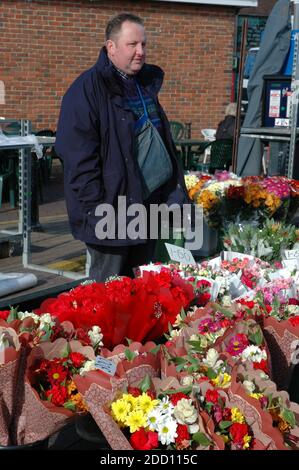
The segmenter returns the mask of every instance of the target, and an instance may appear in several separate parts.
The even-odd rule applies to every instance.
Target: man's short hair
[[[127,21],[139,24],[139,25],[144,26],[144,24],[143,20],[139,17],[133,14],[129,13],[121,13],[123,14],[119,14],[110,20],[109,20],[106,27],[105,36],[106,41],[110,39],[112,39],[120,32],[122,25],[125,21]]]

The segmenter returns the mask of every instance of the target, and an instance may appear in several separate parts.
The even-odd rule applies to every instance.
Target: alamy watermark
[[[190,204],[184,204],[182,207],[177,204],[173,204],[169,206],[165,204],[151,204],[146,207],[145,205],[136,203],[127,205],[127,198],[124,196],[118,196],[117,208],[109,204],[100,204],[96,207],[95,214],[99,219],[95,227],[95,235],[100,240],[110,239],[127,240],[125,239],[135,240],[158,239],[167,240],[181,233],[184,237],[185,241],[185,248],[192,250],[197,250],[202,247],[203,239],[203,212],[201,207]]]

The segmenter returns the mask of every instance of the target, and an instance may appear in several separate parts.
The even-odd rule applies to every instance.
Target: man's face
[[[122,28],[114,40],[111,39],[107,41],[106,45],[108,53],[108,56],[114,65],[119,69],[129,75],[133,75],[138,73],[144,64],[146,55],[146,34],[143,26],[132,22],[126,21],[122,24]]]

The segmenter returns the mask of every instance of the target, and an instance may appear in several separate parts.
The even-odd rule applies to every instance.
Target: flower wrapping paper
[[[6,349],[2,354],[3,357],[0,366],[0,441],[0,445],[5,446],[12,444],[11,428],[12,418],[15,406],[14,397],[14,392],[15,378],[18,370],[20,353],[11,347]]]
[[[139,383],[147,375],[152,378],[160,375],[160,353],[154,354],[150,352],[156,345],[152,342],[148,342],[143,345],[138,342],[133,342],[127,347],[123,345],[118,345],[111,351],[105,348],[102,349],[101,356],[116,361],[116,371],[114,376],[109,375],[103,371],[97,370],[90,371],[82,376],[77,375],[73,377],[78,389],[83,396],[90,412],[112,449],[119,450],[132,450],[132,447],[116,423],[112,418],[108,410],[108,404],[114,399],[118,392],[124,391],[127,387]],[[125,353],[126,348],[133,352],[137,350],[139,354],[130,361],[126,359]]]
[[[294,342],[297,342],[299,338],[299,326],[293,326],[288,320],[280,321],[270,316],[263,319],[263,332],[265,337],[271,354],[272,362],[272,378],[279,389],[287,390],[289,386],[291,379],[294,366],[293,364]]]
[[[74,413],[66,409],[54,406],[50,403],[40,399],[37,392],[32,387],[30,381],[30,374],[28,374],[27,361],[29,365],[36,352],[34,348],[30,353],[26,346],[22,346],[16,355],[7,350],[8,358],[8,362],[0,367],[1,412],[0,413],[0,444],[4,446],[29,444],[46,438],[53,434],[63,427],[74,415]]]
[[[195,402],[198,414],[196,424],[200,425],[199,426],[199,432],[205,435],[207,439],[213,442],[212,446],[208,447],[206,446],[198,445],[195,450],[208,450],[212,447],[213,450],[224,450],[224,443],[223,439],[214,432],[215,428],[212,420],[204,410],[200,410],[197,399],[193,401]],[[181,385],[178,380],[178,379],[172,376],[169,376],[162,379],[158,378],[153,378],[152,381],[155,392],[158,394],[161,392],[165,392],[171,389],[179,391],[181,389]],[[191,398],[194,398],[191,393]]]
[[[263,419],[263,425],[273,442],[271,445],[280,450],[290,450],[284,443],[282,435],[278,430],[279,429],[273,427],[271,415],[262,409],[259,401],[251,398],[245,391],[241,383],[244,379],[252,381],[258,386],[259,390],[263,390],[263,395],[272,397],[273,398],[279,398],[283,406],[285,407],[294,413],[296,424],[290,433],[296,438],[298,438],[298,442],[292,444],[292,449],[299,450],[299,404],[290,401],[289,394],[283,390],[278,390],[277,384],[269,378],[262,377],[259,370],[254,370],[252,364],[246,363],[236,365],[232,373],[232,379],[231,392],[235,394],[243,397],[257,409]]]
[[[254,433],[255,443],[253,450],[289,450],[284,443],[282,436],[278,429],[273,427],[272,422],[272,418],[270,414],[262,409],[259,401],[249,396],[244,389],[240,381],[237,380],[238,371],[250,371],[250,377],[255,379],[260,377],[259,371],[253,369],[250,364],[241,365],[235,365],[232,371],[232,378],[231,385],[227,392],[230,404],[239,408],[246,417],[247,422],[251,427]],[[266,386],[263,380],[263,388]],[[269,379],[268,384],[269,386],[269,382],[273,384]]]

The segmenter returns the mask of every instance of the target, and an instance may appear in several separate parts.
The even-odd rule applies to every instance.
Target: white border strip
[[[152,1],[167,2],[173,2],[193,4],[203,4],[212,5],[225,6],[246,7],[257,7],[258,5],[258,1],[256,0],[154,0]]]

